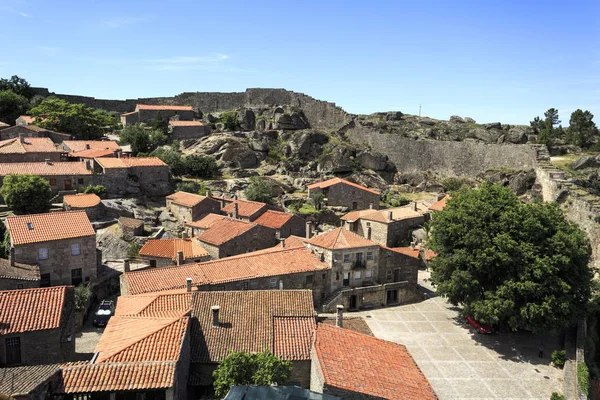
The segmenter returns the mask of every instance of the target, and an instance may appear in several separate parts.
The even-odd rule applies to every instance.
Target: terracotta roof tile
[[[301,247],[305,247],[305,241],[308,239],[298,236],[292,235],[284,239],[285,244],[285,248]],[[276,246],[280,248],[284,247],[280,243]]]
[[[319,247],[333,250],[334,249],[343,249],[374,246],[378,246],[380,245],[344,228],[337,228],[313,237],[310,239],[305,240],[305,243]]]
[[[137,104],[136,107],[136,111],[139,110],[166,110],[193,111],[193,110],[192,106],[168,105],[153,105],[141,104]]]
[[[436,253],[433,251],[428,249],[426,250],[424,255],[425,261],[430,261],[434,258],[437,257],[437,253]]]
[[[49,163],[43,162],[26,162],[24,163],[0,163],[0,176],[6,176],[10,174],[30,174],[43,176],[66,175],[74,176],[81,175],[91,175],[92,171],[88,170],[83,162],[53,162]]]
[[[398,247],[394,248],[388,248],[389,250],[417,259],[421,258],[420,257],[420,249],[416,247],[415,248],[407,247]]]
[[[101,199],[96,194],[90,193],[91,194],[86,194],[64,195],[63,198],[63,203],[73,208],[84,208],[95,207],[101,203]]]
[[[63,310],[68,292],[73,290],[73,287],[61,286],[55,287],[0,291],[0,331],[0,335],[32,331],[36,331],[59,328],[62,320]]]
[[[448,195],[445,195],[443,198],[429,206],[429,210],[436,211],[440,211],[444,209],[446,205],[447,201],[448,200],[452,198]]]
[[[176,362],[113,363],[87,364],[63,368],[63,382],[62,393],[82,393],[112,391],[117,391],[171,388],[174,384]]]
[[[110,158],[104,157],[96,159],[96,162],[101,166],[108,169],[115,168],[145,167],[152,166],[168,166],[163,161],[156,157],[139,157],[117,158]]]
[[[21,143],[20,138],[16,138],[0,141],[0,154],[10,154],[41,153],[63,153],[64,151],[57,149],[51,139],[44,137],[25,137]]]
[[[178,191],[166,197],[166,199],[171,200],[175,204],[181,205],[187,207],[193,207],[199,204],[203,201],[210,198],[209,197],[181,191]]]
[[[317,271],[325,271],[331,269],[326,263],[322,262],[307,249],[302,247],[282,248],[278,247],[201,263],[193,263],[177,266],[128,272],[123,275],[129,289],[129,293],[133,295],[145,293],[151,293],[186,288],[186,278],[191,278],[194,286],[210,284],[214,284],[295,273]]]
[[[419,218],[423,216],[427,212],[427,208],[423,202],[417,202],[417,211],[414,210],[414,203],[400,207],[378,210],[369,209],[350,212],[340,219],[351,222],[361,219],[383,223],[388,223],[392,221],[397,221],[406,219]],[[389,218],[390,212],[392,213],[392,219]]]
[[[431,386],[407,350],[405,346],[386,341],[338,327],[322,324],[317,327],[314,349],[323,375],[325,385],[363,394],[378,399],[432,400],[438,399]]]
[[[95,236],[95,232],[84,210],[73,211],[57,212],[7,217],[6,221],[11,237],[11,243],[15,245],[44,242],[72,238],[91,236]]]
[[[130,316],[172,318],[178,317],[189,312],[191,305],[191,293],[187,292],[181,293],[159,293],[125,296],[120,296],[118,300],[115,312],[115,316]]]
[[[93,149],[108,150],[117,151],[121,149],[116,141],[105,141],[97,140],[99,141],[79,140],[67,140],[62,143],[73,153],[80,152],[86,150]]]
[[[211,213],[204,215],[200,220],[188,222],[187,221],[186,225],[197,228],[203,229],[207,229],[211,227],[215,223],[224,219],[228,218],[227,216]]]
[[[257,224],[275,229],[279,229],[282,227],[293,218],[299,218],[292,214],[271,210],[266,211],[253,222]]]
[[[209,229],[196,236],[196,239],[202,242],[218,246],[223,244],[258,226],[256,224],[230,218],[223,218],[225,219],[215,221],[210,225]]]
[[[27,115],[22,115],[18,117],[18,119],[22,119],[25,122],[29,124],[31,124],[35,122],[35,117]]]
[[[17,263],[13,266],[10,265],[10,260],[4,259],[0,259],[0,279],[10,279],[28,281],[40,281],[40,271],[39,266]]]
[[[109,149],[90,149],[88,150],[83,150],[78,152],[74,152],[67,154],[71,157],[91,159],[105,157],[114,157],[114,151]]]
[[[175,127],[180,126],[204,126],[204,124],[200,121],[185,121],[175,120],[171,120],[168,124]]]
[[[373,194],[380,195],[380,192],[373,190],[352,182],[336,177],[325,181],[319,182],[309,185],[308,184],[308,189],[310,190],[318,188],[324,188],[328,187],[342,183],[371,193]]]
[[[29,398],[28,394],[36,389],[40,385],[59,373],[61,366],[60,364],[49,364],[45,365],[24,366],[9,368],[2,368],[0,371],[0,394],[9,395],[13,397],[22,396]]]
[[[234,204],[237,203],[238,205],[238,217],[250,218],[261,212],[268,210],[268,205],[265,203],[251,201],[245,200],[236,200],[221,209],[223,213],[232,214],[234,210]]]
[[[177,260],[177,252],[183,250],[184,260],[189,259],[208,257],[209,253],[203,248],[197,240],[193,239],[177,239],[156,239],[147,241],[139,251],[139,255],[142,256],[162,258],[168,258],[173,260]]]
[[[314,317],[280,316],[274,316],[273,321],[273,353],[286,360],[305,360],[310,359],[310,352],[313,337],[316,327],[316,322]]]
[[[144,221],[142,220],[132,218],[124,217],[119,217],[118,223],[122,225],[129,228],[135,229],[140,227],[144,225]]]

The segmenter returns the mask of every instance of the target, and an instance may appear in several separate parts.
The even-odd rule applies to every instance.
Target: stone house
[[[135,236],[144,236],[144,221],[142,220],[120,216],[118,220],[118,225],[121,231],[122,238],[131,239]]]
[[[49,182],[53,194],[57,194],[60,191],[75,191],[79,188],[85,187],[94,183],[94,176],[92,171],[85,163],[81,162],[24,162],[22,163],[0,163],[0,184],[5,176],[12,174],[27,174],[38,175]]]
[[[40,287],[40,271],[39,266],[19,263],[14,262],[14,257],[11,259],[0,259],[0,290],[8,290],[32,288]]]
[[[410,243],[412,231],[422,226],[429,219],[428,208],[423,202],[414,202],[405,206],[381,210],[373,210],[369,209],[351,212],[345,215],[341,218],[349,229],[359,235],[388,247],[398,247]]]
[[[137,104],[135,110],[129,113],[121,114],[121,122],[123,126],[132,125],[139,123],[152,123],[156,118],[158,116],[166,120],[168,120],[174,117],[181,121],[192,121],[194,117],[194,112],[192,106],[164,105],[153,105]]]
[[[168,165],[156,157],[134,157],[130,158],[96,158],[94,170],[102,174],[97,177],[101,184],[105,186],[109,194],[122,195],[133,195],[141,193],[151,197],[161,197],[171,192],[170,183],[170,174]]]
[[[246,200],[235,200],[223,206],[221,213],[227,215],[232,218],[241,220],[243,221],[252,222],[265,212],[270,209],[268,205],[264,203]]]
[[[346,207],[352,210],[358,210],[371,208],[378,209],[379,207],[380,192],[370,189],[349,181],[339,178],[333,178],[328,180],[312,184],[308,186],[308,197],[310,198],[318,193],[324,196],[324,204],[328,206],[337,206]]]
[[[186,238],[178,238],[174,239],[152,239],[146,242],[139,252],[139,257],[144,260],[148,261],[151,268],[163,267],[167,266],[180,265],[187,263],[208,261],[210,257],[209,253],[205,250],[197,240]]]
[[[26,137],[22,134],[17,138],[0,141],[0,163],[42,162],[48,161],[51,162],[60,162],[64,155],[63,151],[55,147],[54,143],[48,137]]]
[[[27,115],[20,115],[16,120],[16,126],[25,126],[33,124],[35,121],[35,117]]]
[[[19,400],[46,400],[56,387],[60,386],[61,380],[61,364],[46,364],[44,365],[20,366],[19,367],[3,368],[0,377],[0,393],[8,396],[12,399]]]
[[[14,126],[4,129],[0,130],[0,140],[5,140],[10,139],[17,138],[21,135],[25,135],[27,137],[45,137],[50,138],[53,142],[58,144],[65,140],[69,140],[73,137],[71,135],[57,132],[36,126],[37,125],[28,125],[24,126]]]
[[[170,267],[127,272],[121,276],[121,293],[130,295],[177,290],[186,290],[189,278],[189,288],[202,291],[227,290],[262,290],[285,289],[311,289],[315,304],[328,294],[331,267],[317,258],[311,251],[302,245],[293,247],[278,247],[222,259]]]
[[[44,287],[55,285],[77,285],[94,280],[97,275],[97,262],[96,235],[87,215],[84,211],[66,211],[50,213],[6,217],[6,224],[11,238],[11,256],[18,263],[38,265],[40,269],[40,285]]]
[[[170,120],[169,123],[170,131],[169,136],[169,140],[176,140],[180,141],[184,140],[201,138],[210,134],[210,127],[206,126],[200,121],[176,120]]]
[[[6,123],[0,121],[0,130],[2,130],[10,127],[10,125]]]
[[[312,358],[310,389],[317,392],[338,396],[350,400],[394,399],[417,400],[437,400],[438,398],[433,389],[405,346],[339,327],[323,324],[319,324],[316,330],[314,345],[311,351]]]
[[[203,196],[185,192],[179,191],[166,197],[166,207],[180,222],[195,221],[207,214],[214,213],[219,214],[221,207],[220,202],[210,196]]]
[[[281,240],[290,236],[298,236],[303,237],[306,233],[306,222],[301,218],[293,214],[272,210],[268,210],[253,221],[257,224],[272,229]]]
[[[444,209],[446,205],[447,201],[451,199],[451,196],[450,196],[446,194],[443,194],[439,196],[437,201],[430,205],[428,208],[429,211],[440,211]]]
[[[87,215],[90,221],[96,221],[104,217],[105,213],[104,205],[98,195],[91,193],[87,194],[79,193],[80,194],[68,195],[63,195],[63,208],[67,211],[75,211],[80,210],[86,212]]]
[[[0,320],[3,324],[0,328],[0,365],[5,366],[32,365],[37,364],[58,363],[70,361],[75,352],[74,323],[75,305],[74,288],[65,286],[58,286],[50,288],[40,288],[0,291]]]
[[[198,236],[209,229],[213,224],[217,222],[225,219],[230,217],[218,214],[211,213],[203,216],[198,220],[193,221],[185,223],[185,231],[188,236],[194,237]]]
[[[122,148],[114,141],[109,141],[71,140],[62,142],[60,147],[68,152],[69,159],[78,160],[92,159],[104,157],[121,157]]]

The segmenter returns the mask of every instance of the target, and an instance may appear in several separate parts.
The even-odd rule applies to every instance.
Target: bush
[[[223,112],[225,113],[221,114],[220,120],[224,125],[225,129],[230,130],[228,131],[233,131],[237,129],[239,125],[237,114],[233,112]]]
[[[207,188],[205,184],[203,183],[199,183],[192,181],[181,181],[183,182],[179,182],[176,186],[177,191],[181,191],[191,193],[195,193],[204,196],[206,195]]]
[[[105,186],[101,185],[89,185],[83,189],[83,193],[86,194],[95,194],[100,197],[101,197],[106,194],[107,190]]]
[[[551,359],[555,366],[562,369],[564,367],[566,360],[566,354],[565,350],[554,350],[551,355]]]
[[[273,185],[271,181],[263,177],[254,176],[250,178],[250,183],[244,192],[247,199],[251,201],[264,202],[262,203],[273,204]]]
[[[185,171],[185,174],[191,177],[207,179],[212,178],[217,175],[218,171],[218,167],[214,158],[210,157],[206,157],[197,155],[191,155],[182,159]]]
[[[138,258],[140,249],[140,247],[136,242],[131,242],[127,251],[127,256],[129,259],[133,259]]]
[[[565,397],[562,395],[556,392],[553,392],[551,396],[550,400],[565,400]]]
[[[581,390],[586,396],[589,394],[589,384],[590,384],[589,380],[590,376],[589,375],[589,371],[587,365],[584,363],[579,363],[577,366],[577,373],[578,383]]]
[[[446,192],[451,192],[459,190],[464,184],[463,180],[459,179],[461,178],[456,178],[452,177],[451,178],[447,178],[445,179],[441,182]]]
[[[4,199],[5,203],[17,214],[22,214],[43,213],[48,211],[50,207],[50,201],[52,194],[49,182],[37,175],[23,175],[9,174],[4,178],[2,187],[0,189],[0,194]]]
[[[91,296],[91,291],[87,285],[81,284],[75,288],[75,305],[76,311],[83,311],[86,306]]]

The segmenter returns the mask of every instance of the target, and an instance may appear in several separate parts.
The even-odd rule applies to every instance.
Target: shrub
[[[451,192],[459,190],[464,184],[463,180],[459,178],[450,177],[445,179],[441,182],[446,192]]]
[[[237,129],[239,125],[237,114],[233,112],[223,112],[225,113],[221,114],[220,120],[224,125],[225,129],[230,130],[228,131],[233,131]]]
[[[554,350],[551,355],[551,359],[555,366],[562,369],[564,367],[566,360],[566,354],[565,350]]]
[[[273,204],[273,185],[270,180],[263,177],[254,176],[250,178],[250,183],[244,192],[247,199],[251,201],[264,202],[262,203]]]
[[[323,194],[318,192],[312,194],[310,200],[311,204],[313,205],[316,210],[320,210],[322,207],[325,198]]]
[[[214,158],[210,157],[206,157],[197,155],[191,155],[182,159],[183,164],[185,169],[185,174],[191,177],[208,179],[213,177],[217,175],[218,171],[218,167]]]
[[[86,306],[91,296],[91,291],[87,285],[81,284],[75,288],[75,305],[76,311],[83,311]]]
[[[5,203],[17,214],[27,214],[48,212],[50,205],[50,201],[52,194],[49,182],[37,175],[23,175],[9,174],[4,178],[2,187],[0,189],[0,194],[4,199]]]
[[[587,365],[584,363],[579,363],[577,366],[577,373],[578,383],[581,390],[586,396],[589,394],[589,371]]]
[[[136,242],[131,242],[127,251],[127,257],[131,259],[134,259],[138,257],[139,255],[140,247]]]
[[[565,400],[565,397],[562,395],[556,392],[553,392],[551,396],[550,400]]]
[[[183,181],[178,183],[176,187],[177,191],[181,191],[191,193],[195,193],[204,196],[206,195],[207,188],[205,184],[192,181]]]
[[[106,187],[102,185],[89,185],[83,189],[83,193],[86,194],[95,194],[100,197],[102,197],[107,191]]]

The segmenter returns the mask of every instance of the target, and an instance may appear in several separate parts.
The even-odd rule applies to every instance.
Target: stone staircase
[[[341,296],[343,289],[338,289],[329,296],[322,301],[317,308],[321,310],[322,312],[327,313],[338,300]]]

